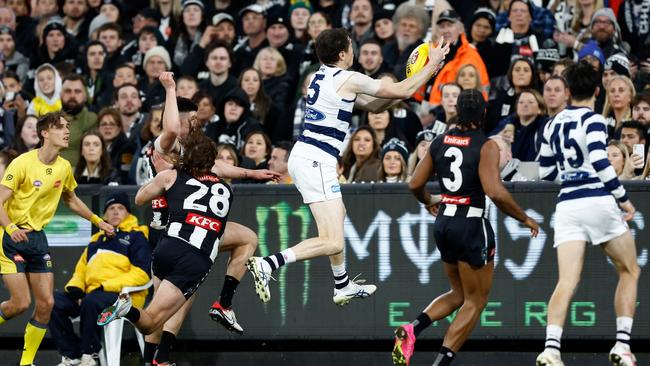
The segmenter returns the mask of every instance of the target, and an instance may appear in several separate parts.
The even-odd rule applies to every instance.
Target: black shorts
[[[52,272],[52,261],[46,236],[43,231],[32,231],[27,233],[28,241],[18,243],[14,242],[8,234],[4,232],[2,238],[0,257],[0,274],[25,273],[48,273]]]
[[[465,262],[475,267],[482,267],[494,259],[495,251],[495,236],[490,224],[485,218],[477,217],[453,217],[438,215],[435,222],[434,229],[434,237],[443,261],[447,263],[456,263],[459,261]]]
[[[202,283],[208,275],[212,267],[213,263],[202,251],[179,239],[164,236],[159,242],[153,253],[152,270],[154,275],[161,280],[167,280],[180,289],[186,298],[189,299]]]
[[[165,229],[157,229],[150,226],[149,231],[148,242],[152,252],[154,251],[158,244],[164,236],[165,232]]]

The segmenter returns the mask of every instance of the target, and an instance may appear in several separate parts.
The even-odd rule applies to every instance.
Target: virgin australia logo
[[[305,120],[310,121],[321,121],[325,119],[325,115],[321,112],[310,107],[307,107],[305,111]]]

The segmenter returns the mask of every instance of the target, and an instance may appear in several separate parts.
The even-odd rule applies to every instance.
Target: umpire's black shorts
[[[182,292],[186,299],[190,298],[203,282],[211,270],[213,263],[209,256],[204,253],[199,249],[181,240],[165,235],[159,242],[153,253],[152,270],[153,274],[161,280],[166,280],[170,282]]]
[[[442,258],[443,262],[455,264],[459,261],[465,262],[474,267],[481,267],[487,264],[494,259],[495,251],[495,238],[494,233],[488,220],[483,217],[444,216],[439,214],[436,219],[434,226],[434,237]]]

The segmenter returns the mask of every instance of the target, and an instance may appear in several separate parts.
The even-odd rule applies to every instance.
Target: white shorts
[[[554,247],[570,241],[583,241],[590,242],[594,245],[598,245],[615,238],[625,233],[628,229],[627,223],[623,220],[622,213],[616,201],[613,196],[602,196],[600,197],[589,197],[559,202],[556,207],[555,226]]]
[[[310,203],[326,201],[342,197],[336,166],[327,165],[313,160],[291,154],[288,161],[288,171],[291,176],[296,187],[302,195],[304,203],[308,204]]]

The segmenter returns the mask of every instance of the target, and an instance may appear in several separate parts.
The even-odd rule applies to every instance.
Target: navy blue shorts
[[[26,273],[48,273],[52,272],[52,261],[46,236],[43,231],[32,231],[27,233],[28,241],[18,243],[14,242],[6,232],[3,233],[0,257],[0,274]]]

